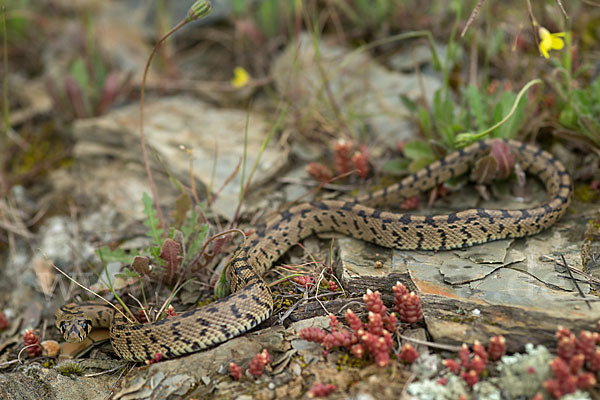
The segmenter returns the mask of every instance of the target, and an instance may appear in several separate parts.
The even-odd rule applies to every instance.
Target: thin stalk
[[[161,226],[165,228],[164,219],[159,204],[157,192],[150,169],[144,131],[144,124],[143,120],[144,104],[145,86],[150,65],[152,58],[164,41],[172,35],[176,31],[188,23],[200,18],[210,13],[212,6],[211,2],[207,0],[197,0],[190,8],[186,17],[179,22],[176,26],[169,30],[166,34],[162,36],[154,46],[145,65],[140,93],[140,138],[141,142],[143,159],[157,213]]]
[[[8,192],[10,185],[7,178],[4,173],[5,173],[4,169],[6,166],[6,150],[8,143],[8,136],[10,125],[10,110],[8,98],[8,92],[7,73],[8,69],[7,60],[7,42],[6,19],[6,8],[4,4],[2,4],[2,32],[3,40],[2,38],[3,48],[2,54],[3,60],[3,109],[2,107],[4,131],[0,135],[0,156],[0,196],[4,195]]]
[[[7,73],[8,69],[7,60],[8,59],[7,52],[7,42],[6,19],[6,8],[4,4],[2,6],[2,21],[3,43],[3,55],[2,53],[3,61],[3,112],[4,130],[4,134],[0,139],[0,144],[1,146],[8,136],[9,127],[10,125],[10,111],[8,97],[8,92]],[[3,145],[2,148],[6,148]]]
[[[246,195],[252,181],[252,179],[257,168],[260,160],[267,146],[274,135],[275,132],[278,128],[283,118],[287,113],[287,108],[285,108],[279,112],[278,118],[268,135],[263,142],[259,151],[257,157],[249,174],[248,179],[244,186],[233,218],[230,226],[233,226],[233,224],[238,218],[242,203]]]
[[[163,36],[159,40],[154,46],[145,66],[140,93],[140,119],[139,123],[140,127],[140,136],[143,158],[145,167],[157,214],[160,224],[163,228],[165,227],[163,215],[159,205],[158,195],[149,164],[144,128],[143,116],[144,108],[145,83],[152,58],[157,51],[161,44],[177,30],[189,22],[186,18],[180,22]]]
[[[521,89],[516,98],[511,109],[503,119],[489,128],[481,132],[477,133],[462,133],[457,136],[455,142],[457,146],[461,147],[473,142],[482,138],[505,123],[515,112],[521,99],[527,90],[532,86],[536,84],[542,83],[542,79],[534,79],[529,82]]]
[[[102,297],[102,296],[84,286],[72,278],[67,274],[55,265],[53,264],[51,265],[60,273],[77,285],[100,299],[105,302],[126,318],[129,322],[133,324],[134,322],[125,314],[110,302]]]
[[[250,115],[250,103],[248,103],[248,107],[246,115],[245,127],[244,134],[244,144],[243,151],[242,168],[240,186],[240,197],[239,201],[241,202],[243,198],[244,194],[245,177],[246,169],[247,154],[248,138],[249,117]]]

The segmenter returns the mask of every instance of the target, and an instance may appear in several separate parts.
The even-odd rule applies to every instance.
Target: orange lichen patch
[[[413,278],[413,282],[416,286],[420,294],[430,294],[443,296],[449,298],[460,299],[460,297],[453,293],[448,291],[445,287],[436,284],[431,282],[418,280]]]

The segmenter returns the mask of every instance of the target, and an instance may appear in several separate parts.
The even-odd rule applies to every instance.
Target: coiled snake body
[[[325,200],[298,205],[280,213],[266,223],[265,228],[251,235],[232,261],[229,273],[232,295],[209,305],[152,323],[133,325],[111,309],[96,302],[65,305],[56,312],[56,324],[68,341],[82,340],[93,326],[110,326],[111,343],[118,355],[126,360],[141,361],[152,359],[157,352],[167,359],[202,350],[226,341],[251,329],[267,319],[272,313],[273,301],[270,291],[260,275],[300,239],[319,232],[334,231],[389,248],[434,250],[464,247],[500,239],[521,237],[534,234],[550,226],[563,215],[569,204],[572,190],[570,178],[563,165],[548,153],[535,146],[509,140],[505,141],[519,166],[539,178],[545,185],[550,199],[535,208],[515,210],[472,209],[441,215],[425,216],[391,213],[372,208],[389,202],[390,198],[407,197],[432,188],[471,169],[476,160],[488,154],[495,139],[488,139],[454,152],[387,188],[349,201]]]

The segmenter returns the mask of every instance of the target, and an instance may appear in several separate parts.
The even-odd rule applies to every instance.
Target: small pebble
[[[49,357],[57,357],[60,352],[60,345],[57,341],[53,340],[46,340],[41,343],[41,345],[43,349],[43,355]]]

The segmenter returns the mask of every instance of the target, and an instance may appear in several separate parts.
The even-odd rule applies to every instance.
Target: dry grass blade
[[[118,312],[133,325],[135,322],[129,318],[129,317],[113,304],[109,301],[105,299],[100,295],[88,288],[78,282],[63,271],[59,268],[53,263],[52,264],[53,268],[63,275],[71,281],[83,289],[97,297],[106,303]],[[47,256],[46,259],[48,259]]]
[[[576,279],[574,279],[571,269],[568,265],[565,259],[564,255],[561,254],[561,257],[563,265],[566,268],[573,283],[579,293],[581,297],[585,299],[585,295],[579,286]],[[586,304],[591,311],[592,308],[590,304],[587,300],[585,300]]]

